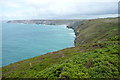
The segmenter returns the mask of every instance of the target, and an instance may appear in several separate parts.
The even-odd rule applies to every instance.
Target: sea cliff
[[[64,78],[68,79],[77,78],[119,78],[119,64],[118,66],[119,60],[119,54],[118,49],[119,45],[118,28],[118,18],[107,18],[103,19],[96,19],[79,21],[72,23],[68,21],[67,25],[69,25],[66,27],[74,29],[75,34],[76,36],[75,43],[75,47],[68,48],[64,49],[54,52],[49,53],[39,56],[11,64],[3,67],[2,71],[3,73],[2,74],[4,79],[7,78],[44,78],[49,79],[49,78],[53,79]]]

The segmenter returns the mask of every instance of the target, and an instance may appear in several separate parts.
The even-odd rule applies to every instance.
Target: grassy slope
[[[76,37],[75,43],[76,47],[68,48],[54,52],[48,53],[44,55],[39,56],[29,59],[25,60],[15,63],[8,65],[3,67],[3,77],[10,78],[31,78],[29,77],[38,78],[118,78],[119,76],[119,72],[118,68],[119,68],[118,64],[119,58],[118,45],[119,47],[118,31],[117,18],[110,18],[106,19],[99,19],[84,21],[84,23],[77,27],[75,30],[77,38]]]

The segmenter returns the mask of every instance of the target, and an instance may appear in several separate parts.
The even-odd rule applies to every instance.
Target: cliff
[[[39,56],[29,59],[14,63],[3,67],[2,72],[3,78],[44,78],[49,79],[49,78],[53,79],[64,78],[68,79],[75,78],[119,78],[119,64],[118,66],[119,60],[119,54],[118,49],[119,45],[118,28],[118,18],[107,18],[105,19],[100,19],[86,20],[82,21],[82,23],[77,22],[71,25],[69,24],[68,28],[70,28],[74,29],[76,36],[75,43],[75,47],[68,48],[54,52],[49,53]]]

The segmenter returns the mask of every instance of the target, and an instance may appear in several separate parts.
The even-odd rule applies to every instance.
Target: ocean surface
[[[2,66],[3,66],[19,61],[30,58],[41,55],[46,53],[55,51],[63,49],[63,48],[72,47],[74,46],[74,42],[75,36],[73,30],[71,29],[66,28],[66,26],[64,25],[47,25],[29,24],[11,23],[2,23]]]

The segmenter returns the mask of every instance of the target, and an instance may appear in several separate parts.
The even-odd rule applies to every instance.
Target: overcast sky
[[[120,0],[0,0],[0,13],[2,13],[2,15],[0,15],[0,18],[4,19],[2,20],[11,19],[85,19],[94,18],[111,17],[117,17],[118,9],[118,1]]]

